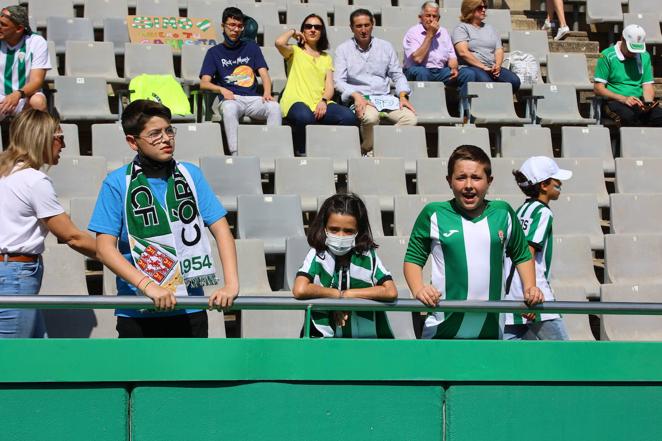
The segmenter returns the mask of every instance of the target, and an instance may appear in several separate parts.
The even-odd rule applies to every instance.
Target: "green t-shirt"
[[[513,209],[504,201],[486,201],[487,206],[481,215],[471,219],[465,217],[457,210],[455,200],[443,202],[434,202],[425,206],[415,222],[404,261],[424,267],[429,255],[432,255],[432,284],[447,300],[501,300],[504,294],[504,261],[507,253],[516,265],[531,259],[525,235]],[[423,338],[470,338],[493,339],[500,338],[502,325],[498,313],[451,313],[437,312],[427,317],[423,331]]]
[[[623,96],[628,96],[641,97],[643,94],[642,84],[654,82],[652,71],[650,54],[646,52],[637,55],[633,58],[624,58],[620,50],[620,45],[615,45],[604,50],[599,58],[596,66],[594,80],[598,82],[606,83],[606,89]]]

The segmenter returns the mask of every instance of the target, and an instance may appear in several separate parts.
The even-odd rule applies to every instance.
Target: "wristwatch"
[[[326,102],[324,103],[328,103],[328,100],[326,98],[322,97],[321,101]]]
[[[18,89],[17,92],[19,92],[21,99],[24,99],[26,96],[26,94],[24,90],[22,89]]]

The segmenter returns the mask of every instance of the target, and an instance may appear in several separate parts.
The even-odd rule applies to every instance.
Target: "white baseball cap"
[[[626,26],[622,33],[623,38],[629,51],[633,53],[641,53],[645,52],[646,48],[645,44],[646,34],[645,30],[640,26],[636,24],[631,24]]]
[[[545,156],[534,156],[526,160],[520,168],[520,172],[524,174],[529,181],[533,184],[539,183],[551,178],[559,180],[569,180],[572,176],[572,171],[558,168],[559,167],[553,159]]]

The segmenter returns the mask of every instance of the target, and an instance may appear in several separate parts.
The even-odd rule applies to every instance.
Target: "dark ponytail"
[[[520,189],[527,197],[532,198],[536,198],[540,195],[541,189],[540,183],[533,184],[521,171],[517,170],[513,170],[512,173]],[[549,180],[543,181],[545,182],[550,181]]]

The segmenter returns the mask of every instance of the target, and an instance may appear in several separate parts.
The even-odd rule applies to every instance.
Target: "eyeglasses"
[[[244,24],[242,23],[226,23],[223,25],[231,29],[235,29],[239,30],[244,29]]]
[[[319,31],[320,31],[323,29],[323,25],[319,24],[306,23],[303,25],[303,29],[305,30],[309,30],[313,29]]]
[[[149,143],[153,145],[163,141],[164,137],[167,137],[171,139],[175,137],[177,131],[177,127],[169,126],[164,129],[160,130],[153,130],[148,133],[144,136],[135,136],[135,138],[140,138],[144,139]]]
[[[488,9],[486,5],[481,5],[479,6],[474,10],[479,11],[486,11]]]

